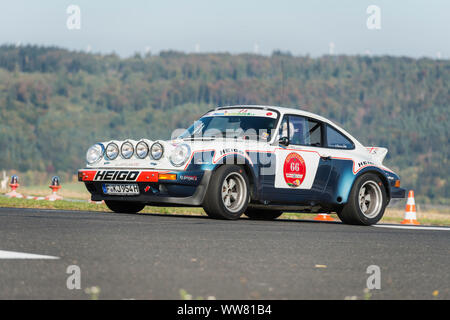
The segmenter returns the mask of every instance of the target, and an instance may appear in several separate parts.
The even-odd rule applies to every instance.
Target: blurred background
[[[59,174],[63,183],[77,185],[75,177],[77,169],[83,167],[86,149],[95,142],[113,139],[138,138],[167,139],[174,129],[186,127],[203,112],[220,105],[245,104],[278,105],[304,109],[324,116],[338,123],[367,146],[381,146],[390,149],[384,164],[400,173],[403,187],[415,190],[417,200],[425,205],[450,206],[449,176],[450,24],[448,20],[450,2],[446,1],[261,1],[205,1],[201,0],[133,1],[114,3],[110,1],[17,1],[0,4],[0,168],[8,176],[18,172],[24,185],[29,187],[47,184],[52,175]]]

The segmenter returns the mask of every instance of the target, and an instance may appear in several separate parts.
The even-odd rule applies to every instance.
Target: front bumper
[[[396,187],[391,187],[390,194],[391,199],[404,199],[406,196],[406,190],[402,188]]]
[[[143,203],[150,205],[196,206],[202,205],[211,176],[212,172],[208,170],[200,171],[178,172],[156,171],[146,171],[129,169],[125,170],[81,169],[78,173],[78,180],[85,183],[86,188],[91,194],[91,201],[111,200],[116,201],[127,201]],[[104,183],[125,184],[133,183],[138,185],[139,189],[139,195],[132,195],[128,196],[118,195],[109,195],[104,193],[103,187]],[[159,178],[168,175],[176,176],[174,180],[161,179]]]

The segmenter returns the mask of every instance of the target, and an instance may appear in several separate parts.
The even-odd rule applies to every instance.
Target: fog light
[[[159,176],[159,180],[176,180],[176,174],[161,174],[160,172]]]

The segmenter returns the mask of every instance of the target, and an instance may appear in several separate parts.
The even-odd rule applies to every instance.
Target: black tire
[[[360,176],[355,182],[349,196],[348,203],[343,206],[337,213],[340,219],[343,223],[355,225],[367,225],[365,226],[376,224],[383,216],[388,201],[385,188],[381,180],[377,175],[370,173]]]
[[[137,213],[142,210],[145,206],[145,204],[135,202],[123,201],[115,201],[109,200],[104,202],[106,203],[106,204],[109,209],[116,213],[126,213],[130,214],[133,213]]]
[[[203,207],[208,216],[215,219],[221,219],[234,220],[239,218],[246,211],[249,200],[249,184],[248,179],[243,168],[236,165],[223,165],[215,171],[211,178],[205,198],[203,203]],[[228,190],[228,182],[225,187],[224,181],[227,179],[232,184],[230,180],[235,180],[233,187]],[[233,196],[237,194],[238,199],[233,201]],[[228,193],[228,202],[226,199]],[[229,202],[229,205],[224,204]]]
[[[278,210],[271,210],[261,209],[251,208],[247,208],[246,212],[245,210],[245,214],[249,219],[256,220],[273,220],[277,218],[282,215],[283,212]]]

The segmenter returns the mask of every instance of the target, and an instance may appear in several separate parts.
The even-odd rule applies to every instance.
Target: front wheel
[[[387,197],[385,188],[381,180],[377,175],[369,173],[362,176],[357,179],[352,189],[347,203],[338,214],[341,221],[347,224],[360,225],[372,225],[378,222],[383,216],[387,203]]]
[[[243,214],[247,207],[249,200],[249,184],[248,179],[242,167],[235,165],[225,165],[218,168],[214,173],[212,177],[203,203],[203,207],[208,216],[212,218],[233,220],[237,219]]]
[[[145,206],[145,204],[133,202],[125,201],[118,201],[109,200],[105,201],[106,206],[111,210],[116,213],[137,213],[142,210]]]

